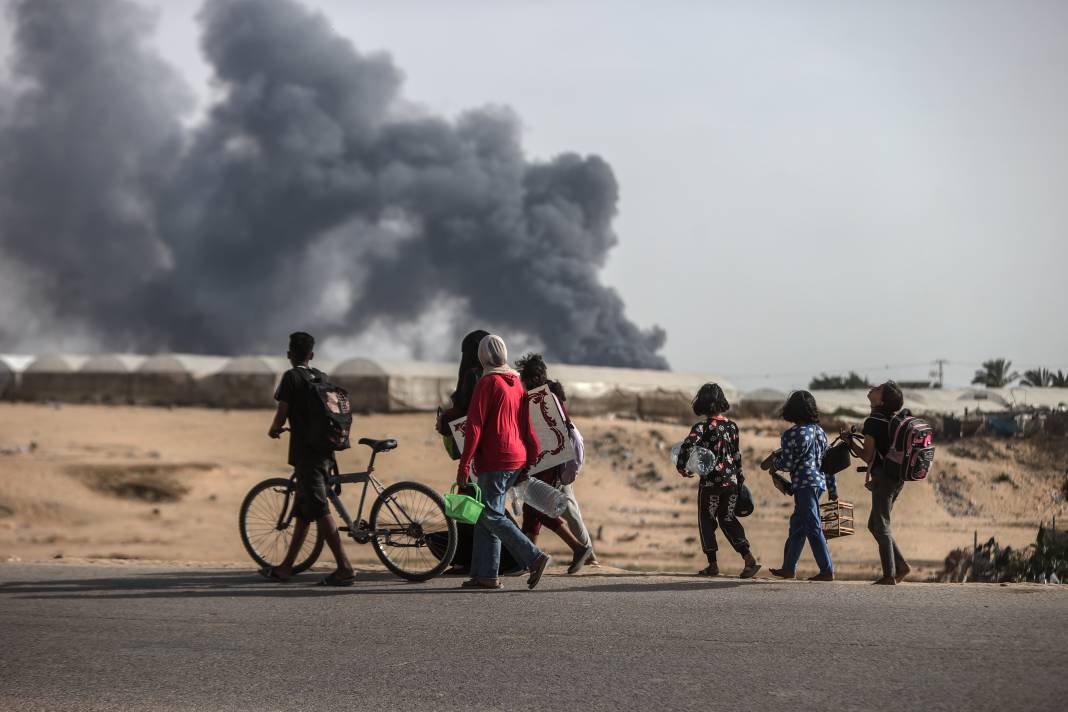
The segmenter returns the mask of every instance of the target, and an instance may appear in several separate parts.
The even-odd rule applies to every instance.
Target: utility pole
[[[944,385],[944,365],[949,361],[946,359],[937,359],[933,362],[937,365],[938,369],[937,375],[938,379],[938,388],[942,388]]]

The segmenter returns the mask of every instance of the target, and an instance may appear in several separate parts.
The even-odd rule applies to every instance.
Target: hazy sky
[[[1005,355],[1019,364],[1068,368],[1067,290],[1062,282],[1068,256],[1068,2],[669,2],[651,3],[308,0],[362,50],[386,50],[406,75],[406,97],[446,116],[482,104],[508,104],[523,118],[526,150],[536,158],[568,151],[599,154],[612,164],[621,185],[620,242],[602,276],[624,296],[630,316],[643,326],[659,324],[669,331],[666,355],[675,369],[722,374],[741,387],[804,385],[813,373],[856,368],[872,377],[923,378],[931,358],[948,357],[950,381],[963,384],[981,359]],[[153,0],[160,11],[159,46],[207,102],[209,76],[199,53],[194,0]]]

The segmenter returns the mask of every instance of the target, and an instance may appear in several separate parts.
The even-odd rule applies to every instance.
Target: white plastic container
[[[532,477],[514,486],[513,491],[522,501],[550,517],[559,517],[567,507],[567,498],[562,491],[546,483]]]

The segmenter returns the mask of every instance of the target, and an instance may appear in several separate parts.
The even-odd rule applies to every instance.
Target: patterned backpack
[[[892,436],[890,448],[884,460],[884,467],[889,475],[905,481],[918,481],[926,479],[933,462],[935,450],[933,443],[933,429],[926,421],[913,416],[907,408],[894,415],[891,420],[889,429]]]

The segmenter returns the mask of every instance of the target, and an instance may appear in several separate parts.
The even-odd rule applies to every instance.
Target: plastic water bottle
[[[523,501],[539,511],[551,517],[559,517],[567,507],[567,499],[563,492],[540,480],[531,477],[524,481],[514,486],[513,490]]]
[[[710,450],[700,446],[695,446],[690,449],[690,453],[684,468],[686,472],[703,477],[709,475],[713,471],[715,464],[715,454]],[[684,443],[678,443],[671,449],[671,461],[678,467],[678,457]]]

